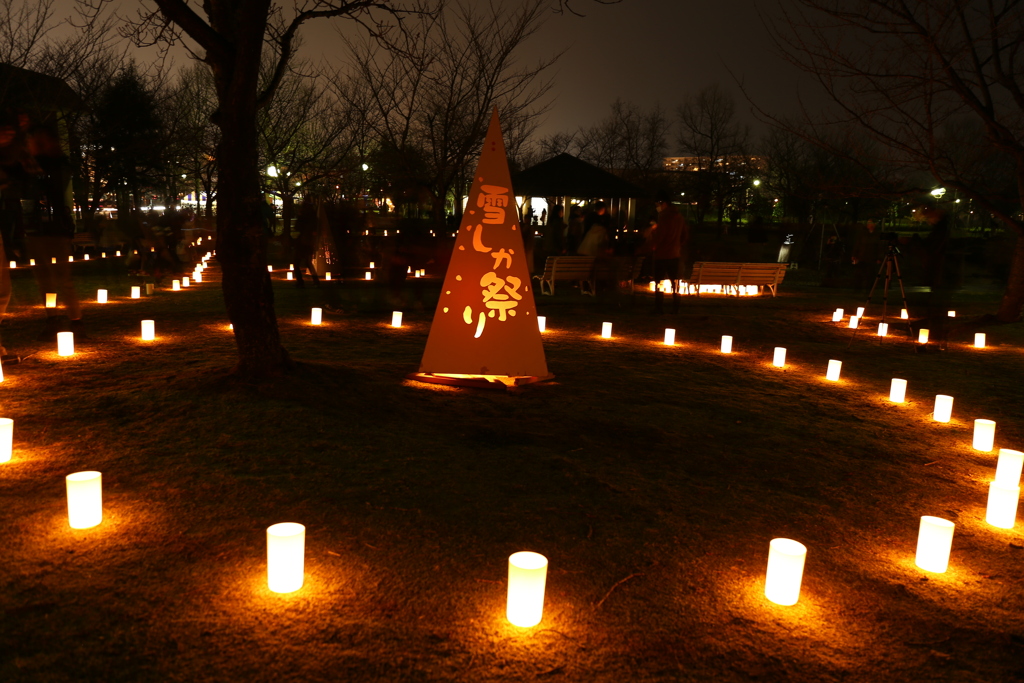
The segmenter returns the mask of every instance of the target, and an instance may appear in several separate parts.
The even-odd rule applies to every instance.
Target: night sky
[[[553,70],[552,106],[539,132],[544,135],[591,124],[606,116],[616,96],[648,108],[659,103],[671,114],[686,94],[716,82],[736,93],[743,116],[758,127],[730,72],[743,81],[750,95],[770,112],[794,112],[800,74],[776,55],[758,13],[758,7],[770,14],[776,6],[776,1],[728,0],[709,2],[690,0],[624,0],[619,4],[603,5],[585,0],[574,0],[573,7],[585,14],[582,18],[567,13],[553,14],[538,34],[531,39],[523,56],[546,55],[568,48]],[[344,60],[336,30],[346,22],[312,21],[303,30],[304,45],[300,55],[315,60],[322,56],[331,61]],[[58,14],[69,16],[75,0],[58,0]],[[813,84],[804,82],[800,94],[815,100]],[[129,11],[138,4],[125,0],[121,4],[122,12]],[[188,59],[180,49],[174,53],[179,64]],[[674,134],[668,153],[674,153]],[[508,6],[517,0],[503,0]]]

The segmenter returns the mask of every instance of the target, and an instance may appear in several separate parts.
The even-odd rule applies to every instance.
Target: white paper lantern
[[[860,318],[863,317],[865,311],[865,307],[858,307],[857,310],[856,317]]]
[[[951,310],[947,312],[948,317],[952,318],[955,317],[956,317],[956,312],[955,310]]]
[[[537,316],[538,323],[538,327],[540,332],[544,332],[546,329],[546,316]]]
[[[1001,487],[1008,488],[1019,486],[1021,477],[1022,469],[1024,469],[1024,452],[1010,449],[1000,449],[995,476],[995,480]]]
[[[890,395],[890,402],[901,403],[905,402],[905,397],[907,385],[907,380],[901,379],[893,378],[891,382]]]
[[[11,269],[15,269],[17,266],[16,261],[11,261],[9,262],[9,266]]]
[[[722,353],[732,353],[733,336],[723,335],[721,341],[721,346],[720,348]]]
[[[102,304],[108,302],[108,291],[105,289],[97,289],[97,302]]]
[[[13,447],[13,420],[9,418],[0,418],[0,463],[8,462],[12,459]]]
[[[176,279],[172,281],[172,290],[175,291],[180,291],[181,287],[181,285],[180,281]]]
[[[57,262],[57,261],[56,257],[52,257],[51,260],[51,264],[56,264]]]
[[[985,348],[986,344],[986,333],[976,333],[974,337],[974,344],[975,348]]]
[[[54,292],[47,292],[45,295],[45,308],[56,308],[57,302],[57,294]]]
[[[604,338],[611,338],[612,334],[612,322],[602,322],[602,329],[601,336]]]
[[[153,295],[155,290],[155,283],[145,283],[145,295],[149,296]]]
[[[58,356],[70,356],[74,355],[74,337],[73,332],[67,331],[65,332],[58,332],[57,334]]]
[[[73,255],[69,255],[68,258],[68,262],[74,262],[74,258]]]
[[[70,474],[66,476],[66,480],[69,526],[75,529],[84,529],[98,526],[102,521],[102,474],[97,471],[84,471]]]
[[[372,274],[370,271],[366,271],[364,277],[364,279],[368,281],[373,279],[372,278]]]
[[[674,345],[675,341],[675,332],[676,332],[674,328],[665,328],[664,343],[666,345]]]
[[[137,286],[132,286],[131,289],[130,298],[137,299],[141,298],[141,287]]]
[[[268,590],[279,593],[289,593],[300,589],[304,582],[304,554],[305,526],[295,523],[278,523],[267,528],[267,554]]]
[[[292,271],[288,271],[286,274],[286,279],[290,281],[294,279],[294,276]]]
[[[1020,491],[1020,486],[1005,486],[993,481],[990,486],[986,516],[986,520],[989,524],[998,528],[1011,529],[1015,526],[1015,521]]]
[[[915,561],[917,566],[930,572],[943,573],[947,570],[950,551],[955,527],[954,523],[941,518],[930,516],[922,516],[920,521],[919,534]]]
[[[87,252],[85,255],[84,253],[84,260],[90,260],[90,256]]]
[[[844,310],[841,308],[837,308],[833,314],[832,321],[837,322],[841,321],[844,315]]]
[[[848,327],[851,329],[857,329],[859,325],[859,317],[855,316],[850,316]]]
[[[189,277],[183,277],[182,279],[181,286],[184,287],[189,287],[190,285],[190,281]]]
[[[397,328],[402,327],[402,319],[403,315],[401,311],[393,311],[392,318],[391,326]]]
[[[370,261],[369,267],[370,269],[374,269],[375,267],[375,262]]]
[[[953,402],[953,397],[946,395],[936,395],[933,413],[933,419],[938,422],[947,423],[950,421]]]
[[[141,320],[141,339],[144,341],[153,341],[155,338],[155,324],[154,320]]]
[[[904,308],[905,309],[901,309],[901,312],[900,317],[905,320],[910,318],[909,317],[908,310]]]
[[[929,339],[929,330],[924,328],[919,330],[918,342],[922,344],[928,343]]]
[[[272,273],[273,271],[273,266],[271,265],[267,265],[267,269],[268,273]]]
[[[826,379],[833,381],[838,381],[840,377],[842,362],[839,360],[829,360],[826,376]]]
[[[884,323],[879,323],[877,333],[878,336],[883,337],[887,336],[888,324],[883,322]]]
[[[200,283],[203,281],[201,272],[197,270],[194,274],[194,280],[196,283]]]
[[[509,558],[507,603],[506,615],[509,622],[516,626],[527,628],[536,626],[542,619],[548,561],[546,557],[537,553],[524,551],[512,554]]]
[[[657,282],[652,280],[649,284],[649,289],[652,293],[657,291]]]
[[[332,275],[330,271],[327,271],[325,275],[325,279],[328,281],[330,281],[332,279]]]
[[[30,263],[28,264],[31,266],[36,266],[35,259],[30,259]]]
[[[974,422],[973,445],[973,449],[985,452],[992,452],[994,445],[994,437],[996,424],[994,421],[985,419],[976,419]]]
[[[311,325],[322,325],[322,308],[312,308],[311,313]]]
[[[773,361],[773,365],[777,367],[785,367],[786,349],[782,347],[775,347],[774,352]]]
[[[806,555],[806,546],[792,539],[776,538],[770,542],[769,556],[767,568],[765,587],[765,595],[771,601],[777,604],[787,606],[796,604],[799,598]]]

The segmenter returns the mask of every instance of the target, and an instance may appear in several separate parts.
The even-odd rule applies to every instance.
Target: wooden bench
[[[579,281],[581,293],[595,295],[594,257],[584,256],[549,256],[546,260],[543,275],[539,277],[541,294],[554,295],[556,281]]]
[[[699,297],[701,285],[720,285],[725,287],[727,292],[733,290],[738,296],[740,286],[757,286],[762,294],[766,286],[775,297],[777,288],[782,281],[788,267],[788,263],[748,263],[726,262],[695,262],[690,278],[684,284],[695,286]],[[689,286],[685,289],[689,293]]]

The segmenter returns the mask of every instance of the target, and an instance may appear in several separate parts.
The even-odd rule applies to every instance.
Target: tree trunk
[[[1018,224],[1016,238],[1007,285],[996,316],[1000,322],[1011,323],[1020,320],[1024,303],[1024,231]]]
[[[256,109],[254,100],[229,91],[220,97],[220,125],[222,134],[218,149],[220,173],[217,194],[217,257],[223,272],[222,288],[229,318],[233,326],[239,357],[235,372],[239,378],[254,379],[276,374],[291,367],[292,361],[280,342],[270,276],[266,270],[268,229],[269,222],[260,188],[256,139]]]

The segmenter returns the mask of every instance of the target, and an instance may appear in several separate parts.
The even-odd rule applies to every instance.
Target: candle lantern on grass
[[[538,322],[539,331],[544,332],[546,329],[546,316],[538,316],[537,318]]]
[[[300,589],[304,582],[304,554],[305,526],[295,523],[278,523],[267,528],[267,569],[269,590],[279,593],[289,593]]]
[[[294,279],[294,276],[292,271],[288,271],[286,274],[286,279],[290,281]]]
[[[769,556],[767,568],[765,587],[765,595],[771,601],[777,604],[787,606],[793,605],[798,602],[806,554],[806,546],[792,539],[776,538],[770,542]]]
[[[1020,486],[1005,486],[993,481],[990,486],[986,517],[986,521],[991,525],[999,528],[1010,529],[1014,527],[1020,491]]]
[[[403,313],[400,311],[393,311],[391,325],[393,327],[398,328],[402,327],[402,323]]]
[[[877,333],[878,336],[883,337],[887,336],[888,328],[888,324],[883,322],[884,323],[879,323]]]
[[[322,308],[312,308],[311,313],[311,325],[322,325]]]
[[[938,573],[944,573],[947,568],[955,524],[942,518],[930,516],[921,516],[919,535],[915,561],[917,566],[927,571]]]
[[[97,289],[97,302],[102,304],[108,302],[108,291],[105,289]]]
[[[141,287],[137,286],[132,286],[130,293],[130,298],[137,299],[141,298]]]
[[[332,275],[330,271],[327,271],[325,274],[325,278],[327,281],[331,281],[332,277]]]
[[[907,380],[901,379],[893,378],[891,382],[890,395],[890,402],[901,403],[905,402],[905,397],[907,385]]]
[[[925,328],[919,329],[918,342],[924,344],[928,343],[929,339],[929,330]]]
[[[509,622],[516,626],[527,628],[537,625],[542,619],[548,559],[539,553],[523,551],[512,554],[509,558],[507,603],[506,615]]]
[[[155,338],[155,324],[154,320],[141,320],[141,339],[144,341],[153,341]]]
[[[782,347],[775,347],[773,361],[773,365],[777,367],[785,367],[786,349]]]
[[[865,307],[857,307],[856,317],[860,318],[863,317],[865,311]]]
[[[175,291],[180,291],[181,287],[181,285],[180,280],[173,280],[172,283],[172,290]]]
[[[975,348],[985,348],[986,344],[986,333],[976,333],[974,337],[974,344]]]
[[[190,281],[189,277],[183,277],[182,280],[182,287],[189,287],[190,285]]]
[[[976,419],[974,422],[973,447],[974,449],[985,452],[991,452],[994,446],[994,437],[996,424],[994,421],[985,419]]]
[[[664,345],[674,345],[675,341],[675,332],[676,332],[674,328],[666,328],[664,336]]]
[[[910,318],[909,317],[908,310],[904,308],[905,309],[901,309],[900,318],[905,320]]]
[[[372,278],[372,274],[370,271],[366,271],[364,277],[364,279],[368,281],[373,279]]]
[[[731,353],[733,340],[732,336],[723,335],[721,341],[721,346],[720,348],[722,353]]]
[[[75,529],[86,529],[99,525],[102,520],[102,477],[99,471],[84,471],[67,475],[66,479],[69,525]]]
[[[950,422],[953,402],[953,397],[946,395],[936,395],[933,413],[933,419],[938,422],[946,423]]]
[[[612,334],[612,322],[602,322],[602,329],[601,336],[604,338],[611,338]]]
[[[13,420],[9,418],[0,418],[0,463],[8,462],[12,459],[13,445]]]
[[[850,316],[848,327],[851,329],[857,329],[859,325],[859,318],[856,316]]]
[[[826,378],[831,381],[838,381],[840,377],[842,362],[839,360],[829,360]]]
[[[73,332],[68,331],[66,332],[58,332],[57,334],[58,356],[70,356],[74,355],[74,337]]]
[[[995,482],[1001,486],[1006,488],[1019,486],[1022,470],[1024,467],[1024,454],[1020,451],[1009,449],[1000,449],[995,476]]]
[[[837,308],[833,314],[832,321],[837,322],[841,321],[844,315],[844,310],[841,308]]]
[[[57,294],[54,292],[47,292],[45,295],[45,308],[56,308],[57,300]]]

